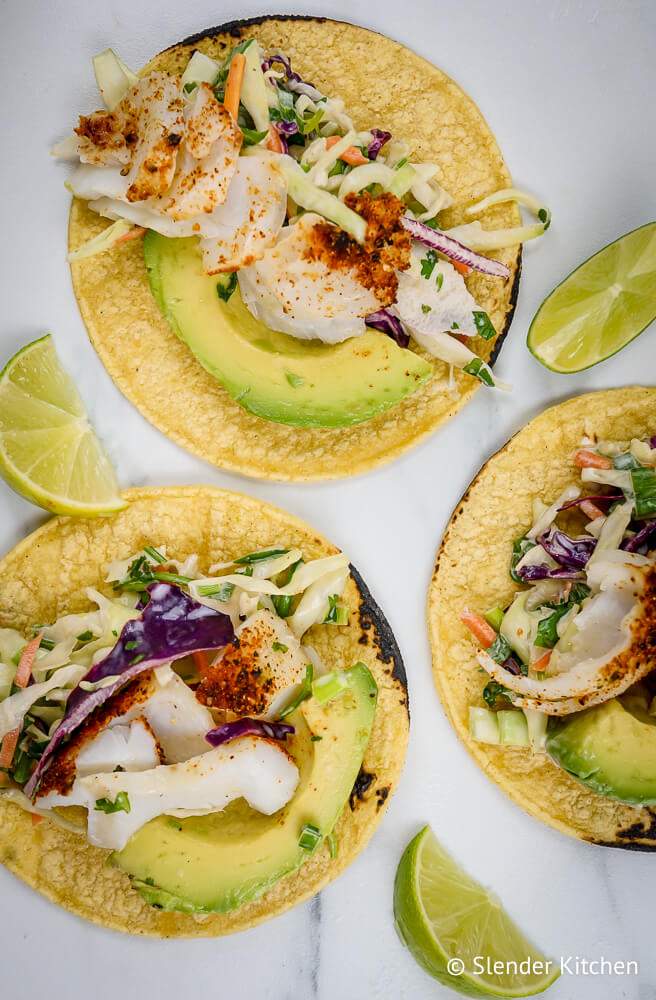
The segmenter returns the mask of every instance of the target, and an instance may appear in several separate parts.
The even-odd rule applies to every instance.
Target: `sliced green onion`
[[[329,608],[328,612],[323,620],[322,624],[327,624],[348,625],[349,620],[350,610],[348,606],[340,602],[340,596],[337,594],[328,596]]]
[[[305,379],[303,377],[291,372],[286,371],[285,376],[287,381],[292,388],[297,388],[301,386],[305,383]]]
[[[46,650],[50,650],[54,649],[56,644],[54,640],[43,637],[40,642],[39,648],[45,649]]]
[[[245,565],[249,565],[267,559],[286,554],[290,551],[289,548],[271,548],[250,553],[233,560],[234,564]]]
[[[176,583],[183,585],[187,585],[192,582],[191,578],[168,572],[157,571],[152,574],[154,580],[162,582]]]
[[[273,651],[278,652],[286,653],[288,650],[288,646],[282,643],[276,641],[272,643],[272,647]]]
[[[349,681],[345,671],[333,671],[317,679],[312,686],[312,693],[320,705],[326,704],[342,694],[349,686]]]
[[[630,474],[635,498],[635,518],[643,518],[656,515],[656,471],[650,468],[643,467],[636,469],[632,469]]]
[[[332,832],[327,835],[325,839],[330,855],[331,859],[335,859],[338,854],[338,843],[336,835]]]
[[[496,606],[487,611],[484,615],[485,620],[498,632],[499,632],[504,616],[504,612],[500,607]]]
[[[305,824],[302,828],[298,843],[301,848],[306,851],[312,852],[316,849],[322,838],[320,830],[315,826],[311,824]]]
[[[197,587],[198,596],[212,597],[220,602],[224,603],[230,600],[236,586],[231,583],[219,583],[212,585],[201,585]]]
[[[300,705],[304,701],[310,697],[312,693],[312,685],[314,670],[312,663],[308,663],[306,667],[306,675],[300,686],[299,691],[289,704],[279,714],[278,718],[282,720],[296,710]]]
[[[291,613],[293,597],[285,594],[280,596],[274,595],[271,599],[277,615],[283,618],[289,617]]]
[[[163,564],[167,561],[163,554],[159,552],[156,548],[149,546],[145,546],[143,552],[148,556],[150,560],[158,564]]]
[[[257,145],[263,141],[268,135],[268,131],[260,131],[248,128],[244,126],[240,126],[244,137],[245,145],[248,146]]]
[[[470,706],[469,711],[469,730],[470,734],[475,741],[490,744],[499,744],[500,740],[499,727],[496,713],[484,708]]]

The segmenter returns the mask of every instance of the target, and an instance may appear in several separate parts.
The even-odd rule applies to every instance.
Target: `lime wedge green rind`
[[[530,326],[527,339],[528,348],[540,363],[554,372],[571,374],[587,369],[617,353],[648,327],[656,317],[656,222],[651,222],[615,240],[584,262],[558,285],[542,303]]]
[[[49,334],[21,348],[10,360],[0,374],[0,474],[15,491],[30,501],[53,513],[84,517],[94,517],[112,513],[127,506],[120,496],[114,470],[87,420],[85,409],[74,382],[60,364]]]
[[[559,977],[559,968],[531,944],[505,912],[496,898],[462,871],[437,841],[429,826],[425,826],[408,845],[398,867],[394,890],[394,911],[397,930],[402,941],[425,970],[444,985],[466,996],[515,998],[531,996],[546,990]],[[479,955],[487,965],[500,962],[504,972],[478,971],[475,959]],[[448,963],[452,958],[463,962],[462,975],[451,974]],[[519,964],[523,961],[533,970],[519,971]]]

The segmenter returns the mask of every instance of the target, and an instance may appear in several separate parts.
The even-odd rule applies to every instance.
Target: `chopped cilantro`
[[[496,331],[487,313],[483,311],[473,311],[474,323],[479,336],[486,340],[490,340],[496,335]]]
[[[437,262],[437,255],[435,250],[428,250],[426,257],[422,259],[420,263],[421,269],[421,276],[427,280],[431,277]]]
[[[287,381],[292,388],[296,388],[302,386],[305,382],[304,378],[291,372],[285,372],[285,376]]]
[[[116,813],[122,811],[130,814],[131,808],[129,797],[126,792],[122,791],[117,794],[114,801],[107,798],[101,798],[95,801],[95,811],[100,811],[109,814]]]
[[[228,302],[237,287],[237,274],[233,271],[226,275],[222,275],[216,286],[218,296],[223,302]]]
[[[491,374],[484,361],[477,357],[463,367],[463,371],[474,376],[485,385],[493,387],[494,381]]]
[[[282,643],[276,641],[272,643],[272,647],[273,651],[278,652],[286,653],[288,650],[288,646]]]
[[[426,304],[422,304],[421,307],[423,313],[426,314],[432,311],[432,307],[431,306]]]
[[[443,272],[438,272],[436,279],[436,289],[439,293],[443,285],[444,280],[444,276]]]

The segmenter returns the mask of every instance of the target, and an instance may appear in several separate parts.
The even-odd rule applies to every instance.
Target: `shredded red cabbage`
[[[230,617],[195,601],[176,586],[157,581],[147,588],[150,598],[140,617],[126,623],[115,646],[105,658],[91,668],[84,677],[84,681],[97,682],[115,675],[117,679],[111,684],[88,693],[78,686],[73,690],[68,699],[64,718],[57,728],[24,790],[26,795],[33,796],[55,751],[97,707],[103,704],[128,682],[149,668],[178,659],[194,652],[223,647],[234,638],[234,631]]]
[[[324,95],[315,87],[311,84],[303,80],[300,75],[293,71],[291,65],[289,58],[280,53],[272,55],[262,63],[262,69],[264,73],[271,68],[274,63],[278,63],[283,66],[286,76],[286,83],[287,89],[295,93],[304,94],[314,101],[324,100]]]
[[[656,449],[656,435],[655,435],[651,437],[650,436],[649,442],[650,448],[655,449]]]
[[[365,317],[365,324],[386,334],[392,338],[400,347],[404,348],[408,346],[410,339],[399,319],[395,316],[385,307]]]
[[[568,579],[575,580],[583,578],[583,573],[577,570],[564,568],[551,568],[545,564],[537,564],[535,565],[527,565],[515,571],[520,578],[525,582],[533,582],[545,579]]]
[[[299,129],[296,121],[279,120],[274,123],[274,126],[280,135],[285,137],[289,137],[298,133]]]
[[[373,128],[370,130],[373,137],[368,147],[367,152],[368,157],[371,161],[376,159],[381,149],[391,138],[391,133],[377,128]]]
[[[274,723],[246,717],[220,726],[208,732],[205,738],[212,746],[216,747],[241,737],[252,735],[285,741],[288,735],[295,734],[294,726],[282,723]]]
[[[444,233],[407,216],[402,216],[401,223],[414,239],[439,252],[451,259],[466,265],[479,272],[494,276],[507,278],[510,274],[509,268],[503,263],[481,255]]]
[[[594,538],[572,538],[564,532],[553,528],[549,533],[545,533],[539,538],[539,542],[551,557],[562,566],[568,569],[583,569],[592,555],[598,540]]]
[[[656,535],[656,520],[650,520],[645,523],[635,535],[628,539],[622,542],[620,548],[629,552],[636,552],[643,546],[647,545],[651,539],[652,535]]]
[[[590,501],[598,505],[600,503],[611,503],[623,497],[622,491],[618,491],[608,495],[592,495],[582,496],[567,502],[557,509],[560,512],[580,505],[585,501]]]

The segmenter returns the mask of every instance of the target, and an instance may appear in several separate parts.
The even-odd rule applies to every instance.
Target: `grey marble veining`
[[[372,843],[340,879],[317,898],[266,924],[225,940],[153,941],[121,936],[81,922],[38,897],[0,868],[0,915],[4,961],[0,997],[49,997],[53,1000],[140,1000],[144,997],[265,1000],[410,1000],[448,996],[414,964],[395,936],[391,893],[396,865],[406,843],[426,821],[471,874],[492,888],[522,927],[549,955],[639,961],[637,977],[564,975],[549,994],[556,1000],[656,1000],[656,950],[653,945],[654,857],[578,844],[531,820],[484,777],[450,730],[433,689],[425,621],[425,596],[435,550],[451,510],[486,457],[547,404],[590,389],[655,380],[654,329],[602,366],[568,379],[552,375],[534,363],[523,344],[529,322],[542,298],[571,268],[612,238],[654,217],[655,136],[651,99],[656,82],[653,54],[656,20],[653,3],[573,0],[448,4],[432,0],[277,3],[269,6],[360,21],[409,44],[453,75],[478,102],[496,134],[518,185],[540,193],[555,213],[548,238],[526,248],[517,314],[497,369],[515,387],[511,395],[480,392],[455,421],[388,468],[345,482],[311,486],[259,483],[220,473],[176,448],[145,422],[112,385],[87,341],[72,294],[64,255],[67,197],[62,187],[65,172],[47,157],[47,148],[95,98],[89,58],[110,44],[131,64],[140,65],[155,51],[204,26],[263,11],[257,0],[228,4],[199,0],[192,5],[175,0],[4,0],[0,5],[0,49],[3,203],[1,356],[50,328],[125,484],[212,482],[272,501],[313,523],[348,552],[388,615],[403,650],[410,683],[412,734],[404,778]],[[43,520],[41,515],[0,486],[0,549],[5,550]]]

